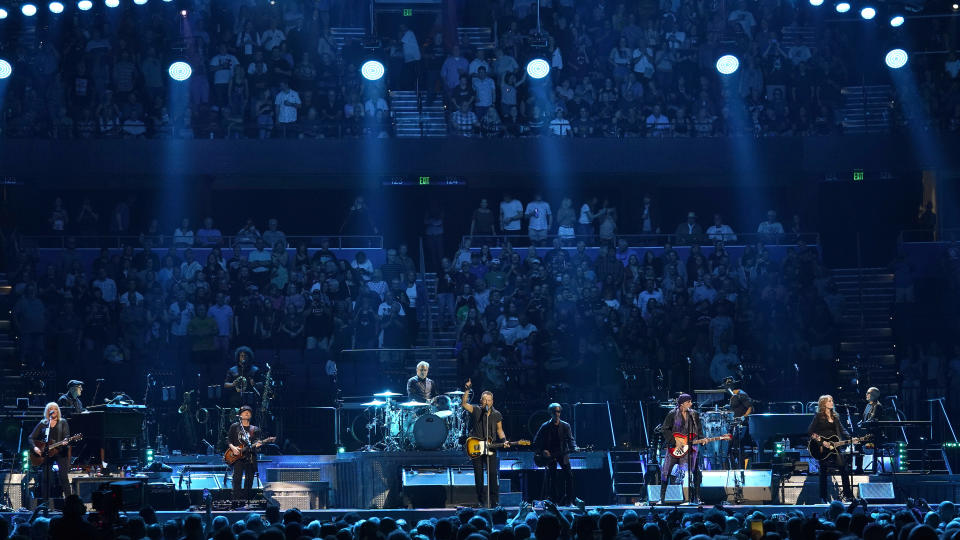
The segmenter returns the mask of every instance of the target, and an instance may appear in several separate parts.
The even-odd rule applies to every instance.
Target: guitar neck
[[[692,445],[698,445],[716,441],[725,439],[727,437],[719,436],[718,437],[704,438],[695,440],[690,443]]]

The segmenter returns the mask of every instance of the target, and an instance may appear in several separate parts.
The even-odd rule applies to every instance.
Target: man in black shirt
[[[463,407],[472,417],[472,426],[470,436],[489,442],[504,441],[504,447],[510,447],[502,427],[502,414],[493,407],[493,392],[486,391],[481,394],[480,405],[476,406],[468,403],[472,382],[468,379],[466,383],[461,403]],[[492,508],[498,506],[499,490],[499,458],[494,450],[489,450],[487,455],[472,459],[478,500],[481,506]],[[484,489],[483,474],[484,467],[487,472],[487,489]]]
[[[860,425],[865,426],[870,423],[883,419],[884,413],[884,409],[879,400],[880,398],[880,390],[876,387],[870,387],[867,391],[865,398],[867,402],[863,413],[863,417]]]
[[[540,425],[533,442],[533,447],[539,458],[546,461],[545,465],[547,472],[547,485],[550,492],[550,499],[556,503],[562,505],[570,504],[573,497],[573,476],[569,456],[575,447],[571,426],[566,422],[561,420],[562,409],[559,403],[552,403],[547,407],[553,418]],[[559,465],[562,485],[558,482],[557,471]]]
[[[70,430],[67,421],[61,418],[61,412],[57,403],[50,402],[45,406],[44,419],[36,425],[29,437],[33,453],[38,456],[43,456],[40,446],[46,443],[50,444],[58,442],[70,437]],[[40,499],[48,499],[54,495],[53,488],[53,464],[56,463],[58,467],[57,475],[60,481],[63,497],[70,496],[70,487],[68,474],[70,467],[70,449],[61,447],[57,455],[46,459],[40,467]]]
[[[661,469],[661,485],[660,502],[664,502],[671,471],[676,466],[682,468],[685,464],[693,488],[690,495],[691,502],[698,500],[698,490],[700,482],[700,473],[698,465],[698,453],[696,447],[690,447],[686,455],[679,458],[675,457],[671,451],[677,444],[674,434],[681,434],[686,436],[690,439],[694,438],[698,433],[702,433],[701,424],[698,413],[692,407],[692,397],[688,394],[681,394],[677,399],[677,406],[667,414],[659,430],[668,448]]]
[[[68,383],[68,388],[67,392],[59,397],[57,402],[61,410],[65,410],[69,413],[76,414],[84,412],[86,410],[81,403],[80,396],[82,393],[84,382],[77,380],[70,380]]]
[[[430,365],[425,361],[420,361],[416,367],[416,375],[408,379],[406,387],[408,400],[424,403],[428,403],[439,394],[433,380],[427,377]]]
[[[223,386],[224,392],[224,400],[229,407],[238,407],[244,403],[248,403],[254,400],[259,394],[256,384],[255,378],[259,371],[258,367],[254,365],[254,353],[249,347],[241,346],[235,350],[236,365],[228,369]]]
[[[239,421],[232,424],[228,431],[228,448],[236,456],[241,456],[242,448],[251,447],[262,437],[260,428],[251,424],[253,409],[245,404],[240,410]],[[249,499],[257,470],[256,453],[249,450],[243,457],[233,464],[232,497],[236,501]]]

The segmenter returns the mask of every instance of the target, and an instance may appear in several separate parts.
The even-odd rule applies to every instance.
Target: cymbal
[[[360,404],[363,406],[368,406],[377,407],[385,405],[387,402],[379,400],[375,400],[368,402]]]
[[[445,395],[456,396],[461,396],[465,394],[465,392],[463,391],[449,391],[451,392],[446,392]]]
[[[377,393],[372,396],[376,397],[392,397],[401,396],[402,394],[390,391],[387,391],[383,392]]]
[[[421,402],[415,401],[407,401],[409,402],[400,403],[399,405],[403,407],[418,407],[429,406],[429,404]]]

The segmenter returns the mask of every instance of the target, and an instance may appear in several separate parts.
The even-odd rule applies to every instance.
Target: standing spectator
[[[195,314],[193,304],[187,301],[187,293],[181,288],[176,291],[176,300],[171,304],[166,312],[166,321],[170,329],[171,341],[171,345],[175,355],[177,367],[181,369],[190,349],[190,342],[188,336],[188,326]]]
[[[261,289],[265,286],[272,269],[272,256],[270,251],[266,250],[266,244],[262,238],[257,238],[255,242],[255,249],[248,254],[248,262],[254,277]]]
[[[225,360],[230,358],[230,341],[234,331],[234,312],[230,305],[225,303],[225,294],[221,292],[217,292],[215,304],[210,307],[208,311],[211,318],[216,322],[217,332],[215,339],[217,351],[220,351],[220,357]]]
[[[500,204],[500,229],[506,235],[518,234],[521,229],[524,210],[523,205],[519,200],[515,200],[510,193],[505,193],[503,199]]]
[[[131,196],[125,201],[121,201],[114,207],[109,228],[111,233],[119,235],[124,235],[129,233],[130,228],[132,207],[135,201],[135,197]]]
[[[302,105],[299,94],[294,90],[290,88],[289,83],[285,80],[280,81],[280,90],[277,94],[275,99],[276,119],[277,124],[284,136],[288,135],[287,128],[291,128],[297,121],[298,116],[298,111]],[[291,129],[289,135],[294,135]]]
[[[240,63],[236,57],[228,52],[226,43],[221,43],[218,48],[218,54],[212,57],[210,64],[213,78],[214,102],[218,106],[222,107],[227,105],[229,84],[233,76],[233,71]]]
[[[275,19],[270,21],[269,28],[258,35],[258,43],[264,50],[269,52],[280,45],[286,39],[283,31],[277,28],[277,23]]]
[[[676,244],[684,244],[688,245],[697,243],[703,238],[703,229],[697,222],[697,217],[695,212],[691,211],[688,213],[686,222],[680,223],[677,227],[674,234]]]
[[[483,236],[489,235],[494,237],[496,234],[495,219],[492,211],[489,207],[487,198],[482,198],[477,209],[474,210],[470,225],[470,236],[478,235]]]
[[[538,192],[527,206],[525,212],[525,216],[528,220],[528,233],[531,241],[534,245],[538,245],[545,241],[552,222],[552,215],[549,203],[542,200],[542,195]]]
[[[419,76],[420,72],[421,51],[420,46],[413,31],[404,24],[400,24],[399,28],[404,64],[404,76],[407,88],[414,88],[415,82]]]
[[[443,252],[444,218],[444,213],[442,208],[436,201],[432,201],[424,218],[424,229],[425,241],[424,246],[427,258],[431,268],[439,268]]]
[[[468,61],[461,55],[459,46],[454,45],[449,55],[444,61],[441,67],[441,77],[443,81],[446,93],[451,94],[454,88],[456,88],[460,82],[461,78],[464,74],[468,73],[469,65]]]
[[[67,210],[65,209],[61,197],[54,198],[55,199],[53,208],[50,213],[48,220],[51,230],[55,234],[63,234],[69,222],[69,216]]]
[[[726,242],[734,242],[737,240],[737,236],[729,225],[724,224],[720,214],[714,214],[714,223],[706,230],[707,236],[710,240]]]
[[[581,237],[585,243],[591,243],[594,232],[594,228],[593,221],[602,214],[599,212],[593,212],[599,203],[597,197],[593,197],[584,202],[580,208],[579,215],[577,222],[577,236]]]
[[[784,234],[784,229],[782,225],[777,219],[777,213],[773,210],[768,210],[767,215],[767,220],[760,223],[756,232],[761,235],[761,241],[772,244],[777,244]]]
[[[561,241],[566,243],[571,244],[575,238],[576,213],[572,207],[572,201],[569,197],[565,197],[562,201],[557,213],[557,218],[558,228],[557,232]]]
[[[278,221],[275,217],[268,219],[268,228],[262,234],[263,239],[269,249],[273,249],[277,246],[278,242],[284,250],[288,247],[287,238],[284,232],[278,229]]]
[[[194,370],[205,375],[200,380],[209,380],[213,366],[216,365],[215,359],[217,351],[216,339],[218,332],[217,322],[211,317],[205,304],[199,304],[196,309],[196,316],[192,317],[187,325],[187,334],[190,341],[192,366]]]
[[[90,197],[84,197],[80,210],[77,216],[76,222],[79,228],[79,234],[84,235],[93,235],[97,233],[100,215],[94,209]]]
[[[112,305],[117,299],[117,286],[114,280],[108,276],[107,271],[105,267],[100,267],[97,278],[91,283],[92,287],[100,290],[104,301]]]
[[[477,76],[472,80],[472,87],[476,98],[475,105],[476,115],[481,118],[484,117],[488,109],[493,106],[496,96],[496,86],[494,80],[488,76],[486,67],[480,66]]]

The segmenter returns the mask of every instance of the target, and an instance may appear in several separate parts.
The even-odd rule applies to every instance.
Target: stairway
[[[422,104],[418,111],[417,96],[416,91],[407,91],[391,90],[390,95],[390,106],[394,121],[394,130],[397,137],[417,138],[424,137],[447,137],[447,126],[442,96],[435,95],[433,103],[427,103],[427,93],[421,91],[420,95]]]
[[[491,49],[495,46],[492,34],[492,29],[489,27],[457,27],[458,42],[460,46],[471,50],[484,49]]]
[[[892,272],[885,268],[867,268],[859,269],[833,269],[832,278],[844,300],[844,308],[840,323],[841,338],[838,369],[841,381],[849,381],[854,378],[859,378],[861,390],[874,386],[878,387],[883,395],[896,394],[899,387],[893,333],[891,323],[891,311],[895,298]]]
[[[13,307],[12,288],[7,279],[6,274],[0,274],[0,365],[4,368],[18,368],[17,359],[17,344],[12,321],[13,316],[12,311]]]
[[[884,133],[889,131],[892,106],[893,93],[890,85],[874,85],[870,86],[852,86],[842,88],[843,106],[841,110],[842,124],[845,133]]]
[[[427,296],[427,312],[426,317],[421,323],[415,350],[412,356],[407,360],[413,365],[403,366],[405,370],[413,372],[417,362],[424,361],[431,363],[430,376],[437,384],[442,391],[447,391],[459,389],[463,382],[458,380],[457,361],[454,352],[456,341],[456,331],[440,329],[438,321],[439,308],[437,301],[437,275],[433,273],[424,273],[424,286]],[[433,344],[430,343],[429,319],[433,321]]]
[[[640,451],[612,451],[608,454],[612,464],[614,493],[616,497],[616,505],[628,505],[638,502],[646,501],[647,497],[644,479],[645,465]]]

